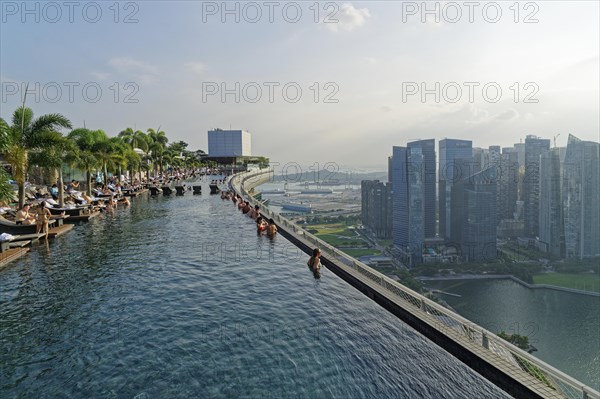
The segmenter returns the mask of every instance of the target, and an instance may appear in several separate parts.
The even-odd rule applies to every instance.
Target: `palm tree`
[[[120,165],[123,165],[124,161],[124,155],[126,147],[119,137],[112,137],[97,142],[92,146],[92,151],[102,168],[104,176],[104,184],[108,184],[108,171],[116,171]]]
[[[149,149],[148,143],[148,139],[145,133],[139,130],[135,131],[131,128],[127,128],[119,133],[118,135],[123,141],[131,146],[131,149],[135,151],[136,148],[140,150],[146,155]],[[142,181],[141,168],[141,156],[139,159],[137,166],[139,174],[139,178],[140,182]],[[131,179],[133,179],[133,166],[131,172]]]
[[[52,140],[57,137],[52,133],[59,133],[58,128],[71,128],[71,123],[67,118],[59,114],[52,114],[44,115],[34,120],[32,109],[25,107],[20,107],[13,112],[12,122],[12,126],[6,128],[8,131],[5,153],[6,160],[11,164],[14,178],[18,186],[19,207],[22,207],[25,201],[25,183],[29,166],[29,156],[31,151],[42,151],[46,148],[52,145]],[[6,125],[6,122],[2,120],[2,124]]]
[[[4,168],[5,167],[0,166],[0,201],[8,201],[12,196],[12,188],[8,182],[9,178],[8,174]],[[8,147],[8,143],[9,127],[4,120],[0,119],[0,154],[4,154]]]
[[[165,132],[160,130],[160,125],[157,131],[151,128],[147,129],[148,134],[147,135],[151,141],[150,144],[152,155],[155,162],[158,162],[159,168],[159,173],[162,174],[163,172],[163,157],[166,146],[168,142],[168,139]]]
[[[54,169],[58,171],[58,190],[59,206],[64,207],[64,198],[63,165],[65,162],[70,163],[74,162],[76,155],[76,145],[73,140],[70,139],[57,132],[51,132],[51,134],[55,136],[51,140],[52,144],[42,151],[36,151],[31,153],[30,158],[30,163],[45,167]]]
[[[135,167],[139,167],[140,177],[140,183],[141,181],[141,165],[142,157],[137,152],[132,149],[128,147],[125,148],[123,155],[124,155],[125,167],[129,166],[130,170],[133,171]]]
[[[91,196],[91,172],[98,167],[101,166],[93,151],[96,143],[108,139],[105,133],[101,130],[97,130],[93,131],[85,128],[78,128],[69,133],[68,137],[74,141],[78,149],[75,161],[75,166],[86,171],[86,192],[88,196]]]

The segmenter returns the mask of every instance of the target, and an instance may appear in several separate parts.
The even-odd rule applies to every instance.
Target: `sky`
[[[557,146],[565,145],[569,133],[585,140],[600,141],[599,1],[471,2],[417,2],[385,1],[354,2],[276,1],[238,2],[163,1],[29,2],[1,0],[0,5],[0,116],[8,121],[22,101],[26,82],[29,86],[26,103],[38,115],[60,112],[72,121],[73,126],[104,130],[110,136],[128,127],[143,130],[160,127],[172,141],[185,140],[191,149],[207,149],[207,131],[215,128],[248,130],[252,135],[252,154],[266,156],[279,165],[294,163],[313,167],[328,164],[342,169],[385,170],[393,147],[418,139],[458,138],[472,140],[475,147],[510,146],[531,134],[556,139]]]

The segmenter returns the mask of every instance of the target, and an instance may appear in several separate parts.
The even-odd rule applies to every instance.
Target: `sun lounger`
[[[160,195],[158,194],[162,193],[162,189],[158,187],[154,186],[150,186],[149,188],[151,193],[151,195],[155,196],[156,195]]]
[[[36,224],[25,225],[16,223],[8,220],[0,216],[0,233],[4,232],[11,234],[31,234],[36,233]],[[52,227],[56,222],[56,220],[49,220],[49,227]]]

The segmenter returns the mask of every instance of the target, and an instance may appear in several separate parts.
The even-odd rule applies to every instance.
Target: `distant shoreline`
[[[428,281],[462,280],[496,279],[509,279],[530,289],[548,289],[591,296],[600,297],[600,293],[591,291],[588,291],[571,288],[545,284],[529,284],[511,275],[476,275],[469,274],[465,275],[458,275],[434,277],[424,277],[420,276],[415,278],[421,282]]]

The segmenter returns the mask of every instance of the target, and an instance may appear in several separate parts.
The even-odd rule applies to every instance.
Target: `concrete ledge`
[[[321,261],[324,266],[355,288],[435,343],[456,357],[469,367],[515,398],[529,398],[533,399],[554,398],[565,398],[561,395],[547,395],[543,396],[528,386],[537,384],[537,380],[508,363],[504,364],[504,370],[481,356],[450,337],[435,326],[427,322],[415,314],[412,310],[402,306],[378,286],[374,286],[361,276],[354,274],[352,269],[335,259],[331,259],[326,253],[322,252]],[[309,243],[282,225],[278,225],[278,232],[287,239],[307,254],[311,254],[313,246]],[[507,367],[513,368],[512,373],[521,374],[525,382],[520,381],[505,372]]]

